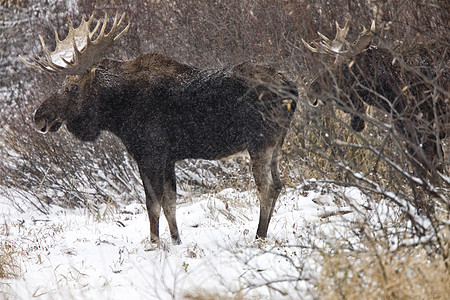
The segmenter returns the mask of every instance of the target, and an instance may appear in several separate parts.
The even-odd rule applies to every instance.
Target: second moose
[[[322,41],[309,44],[303,41],[306,47],[313,52],[324,54],[335,59],[325,72],[321,72],[311,83],[307,90],[309,97],[322,99],[326,103],[333,99],[345,111],[352,112],[351,127],[358,132],[364,130],[366,104],[375,107],[388,114],[391,118],[394,129],[403,136],[416,175],[429,174],[431,180],[435,180],[445,171],[443,141],[449,134],[450,114],[450,102],[449,98],[450,76],[449,67],[450,55],[448,49],[440,48],[433,42],[419,44],[408,50],[397,53],[390,48],[375,45],[374,41],[379,40],[383,46],[383,40],[375,35],[375,21],[369,29],[364,28],[355,42],[347,42],[346,37],[350,27],[348,23],[341,29],[336,21],[336,37],[332,41],[319,32]]]

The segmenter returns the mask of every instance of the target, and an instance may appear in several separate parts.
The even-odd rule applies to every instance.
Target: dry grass
[[[431,253],[419,245],[412,247],[400,248],[394,251],[389,250],[389,244],[383,243],[378,240],[366,239],[366,251],[346,251],[335,248],[332,253],[322,253],[320,260],[323,268],[315,290],[317,296],[321,299],[424,299],[447,299],[450,294],[450,271],[449,266],[450,260],[448,256],[449,245],[448,240],[445,246],[447,250],[446,256],[435,253]]]
[[[20,266],[17,259],[20,254],[15,247],[8,242],[2,242],[0,245],[0,278],[17,278],[20,274]]]
[[[23,6],[24,4],[22,0],[0,0],[0,6],[5,6],[9,8],[15,6]]]
[[[256,297],[252,298],[250,298],[246,297],[239,293],[232,295],[227,296],[219,294],[213,291],[209,291],[200,289],[199,290],[187,292],[183,295],[183,299],[188,300],[244,300],[257,299]]]
[[[347,171],[338,166],[339,162],[365,177],[393,190],[399,191],[403,189],[407,195],[410,191],[410,186],[404,180],[400,180],[390,166],[373,151],[379,150],[383,156],[396,160],[399,164],[403,163],[402,167],[407,168],[407,162],[401,162],[401,158],[397,154],[400,149],[393,143],[391,135],[382,131],[374,124],[367,121],[367,128],[358,134],[350,128],[350,115],[338,110],[326,107],[317,112],[315,108],[308,107],[299,111],[289,134],[287,144],[286,165],[288,169],[284,171],[285,178],[292,182],[291,186],[295,186],[300,181],[311,178],[326,179],[348,183],[354,181]],[[300,178],[295,178],[291,170],[302,171],[297,172]],[[309,122],[305,122],[305,116],[313,116]],[[299,156],[304,160],[299,165]]]

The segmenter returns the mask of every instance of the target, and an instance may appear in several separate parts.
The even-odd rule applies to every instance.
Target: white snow
[[[317,232],[328,234],[346,230],[344,226],[334,225],[339,211],[345,211],[345,219],[353,219],[355,207],[340,207],[334,203],[332,194],[322,194],[318,192],[305,192],[300,188],[285,190],[279,200],[269,227],[269,239],[255,242],[254,237],[258,222],[259,208],[256,191],[240,192],[230,188],[214,194],[206,194],[199,197],[181,197],[176,211],[183,244],[175,246],[171,244],[168,226],[162,213],[160,224],[161,246],[157,247],[149,242],[149,224],[145,206],[141,204],[133,204],[121,207],[106,204],[98,208],[69,210],[51,206],[49,215],[39,214],[30,208],[24,213],[19,213],[4,199],[0,199],[0,237],[23,255],[18,256],[22,271],[19,279],[7,279],[1,287],[7,298],[26,299],[39,296],[39,299],[163,299],[182,298],[184,294],[205,291],[228,297],[238,290],[248,297],[262,299],[276,298],[287,299],[312,298],[313,278],[321,268],[311,256],[313,246],[320,246],[323,242]],[[359,207],[365,205],[363,195],[356,189],[348,188],[343,191]],[[328,214],[327,219],[334,222],[324,222],[323,214]]]

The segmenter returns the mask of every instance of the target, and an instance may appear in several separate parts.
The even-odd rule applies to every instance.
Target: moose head
[[[121,28],[125,14],[118,18],[117,12],[110,32],[105,33],[108,17],[106,12],[102,26],[95,40],[92,39],[98,31],[102,22],[101,18],[91,32],[90,27],[94,17],[94,13],[86,22],[84,14],[81,23],[78,28],[73,27],[70,17],[68,15],[69,31],[65,39],[60,40],[55,28],[56,46],[54,51],[50,52],[46,46],[43,38],[39,35],[43,48],[45,59],[39,57],[38,59],[32,58],[32,64],[19,56],[25,64],[33,68],[49,73],[58,73],[66,76],[61,90],[51,95],[36,111],[34,115],[35,126],[38,131],[44,133],[57,131],[64,122],[80,140],[94,141],[100,133],[95,115],[97,102],[89,96],[95,88],[95,70],[94,65],[107,53],[110,48],[129,28],[129,23],[125,28]]]
[[[346,38],[349,28],[348,21],[342,29],[336,21],[337,35],[332,41],[323,34],[319,33],[321,41],[308,43],[303,40],[304,45],[312,52],[333,58],[334,62],[326,66],[326,71],[322,72],[312,81],[307,90],[308,96],[312,99],[320,99],[325,103],[333,99],[341,109],[352,114],[351,127],[358,132],[363,130],[365,126],[365,105],[376,107],[389,115],[397,132],[404,136],[414,170],[422,174],[429,174],[432,178],[438,176],[436,171],[443,172],[443,152],[442,141],[448,133],[449,111],[448,87],[446,92],[435,88],[434,82],[442,86],[449,86],[449,74],[448,69],[441,72],[438,66],[433,64],[434,58],[427,49],[417,49],[414,55],[419,57],[420,65],[408,65],[403,58],[408,58],[412,53],[396,54],[393,50],[387,47],[374,46],[374,40],[378,38],[375,32],[375,21],[369,29],[364,28],[355,42],[348,42]],[[444,61],[448,61],[448,50],[447,57]]]
[[[265,239],[274,207],[282,186],[278,167],[283,141],[296,107],[297,88],[295,84],[273,69],[265,66],[245,63],[222,69],[202,69],[184,64],[157,53],[143,55],[133,60],[123,61],[106,59],[100,60],[105,53],[128,29],[129,25],[120,30],[125,15],[118,20],[117,14],[109,34],[105,32],[107,15],[97,38],[93,40],[101,20],[91,32],[92,15],[87,22],[83,20],[78,28],[74,29],[69,18],[69,34],[62,42],[56,37],[57,45],[55,51],[50,52],[43,43],[45,58],[32,59],[32,64],[24,60],[27,65],[45,72],[59,72],[67,75],[62,89],[48,97],[36,111],[34,118],[36,129],[43,133],[57,131],[64,122],[70,132],[82,141],[95,141],[102,131],[108,131],[119,137],[138,165],[146,196],[146,204],[150,222],[151,239],[159,242],[159,218],[162,207],[169,225],[170,235],[175,244],[181,241],[175,216],[176,197],[175,162],[186,158],[219,159],[247,150],[251,157],[253,174],[260,194],[260,217],[256,237]]]

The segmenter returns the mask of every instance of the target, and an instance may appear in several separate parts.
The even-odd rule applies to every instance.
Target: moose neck
[[[98,88],[99,101],[98,106],[98,115],[99,125],[101,130],[109,131],[120,137],[124,134],[123,130],[130,121],[136,118],[135,114],[137,113],[136,107],[139,104],[135,102],[136,96],[139,92],[137,88],[131,85],[127,86],[121,84],[122,78],[113,74],[108,74],[108,78],[106,80],[102,79],[102,81]]]
[[[159,54],[148,54],[131,61],[122,62],[109,60],[102,61],[97,67],[95,80],[93,84],[98,98],[98,118],[100,130],[110,131],[120,138],[130,152],[140,148],[146,135],[154,131],[162,130],[161,121],[153,118],[159,114],[157,112],[166,109],[171,105],[169,100],[177,81],[186,80],[196,73],[196,69],[174,61]],[[134,156],[139,155],[132,152]]]

